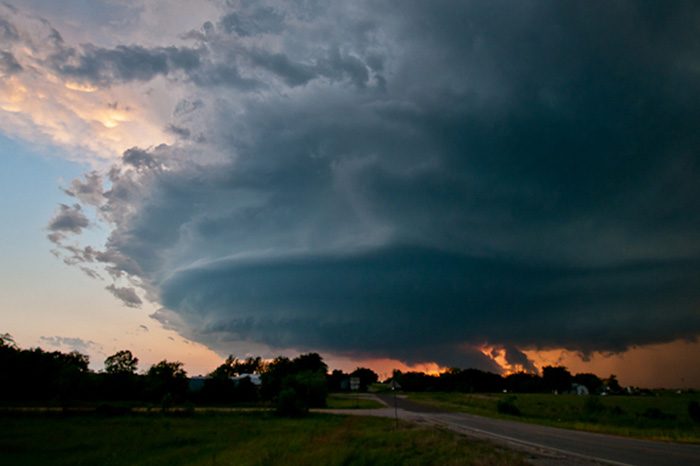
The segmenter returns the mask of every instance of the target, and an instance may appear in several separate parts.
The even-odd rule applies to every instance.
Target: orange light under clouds
[[[700,388],[700,370],[689,372],[686,367],[700,367],[700,342],[676,341],[671,343],[634,348],[619,354],[593,353],[587,361],[578,353],[563,349],[543,350],[522,350],[539,370],[548,365],[561,365],[567,367],[572,374],[583,373],[593,373],[604,379],[614,373],[623,386],[635,386],[649,388]],[[330,370],[339,369],[351,373],[356,367],[368,367],[375,371],[382,380],[389,378],[394,370],[423,372],[432,375],[437,375],[448,369],[435,363],[408,365],[399,361],[387,358],[355,360],[344,358],[327,357],[326,361]],[[503,368],[505,375],[525,370],[522,366],[509,364],[505,359],[505,351],[497,347],[483,344],[479,349]]]
[[[347,372],[351,372],[360,367],[364,367],[372,369],[379,376],[380,382],[391,377],[394,370],[399,370],[403,372],[408,372],[412,371],[421,372],[432,375],[438,375],[448,369],[435,363],[429,363],[413,365],[408,365],[397,360],[387,358],[369,359],[362,359],[356,360],[348,358],[327,356],[321,355],[331,371],[338,369]]]
[[[539,369],[548,365],[562,365],[567,367],[572,374],[589,372],[605,378],[614,373],[623,386],[636,386],[650,388],[700,388],[700,369],[688,371],[688,367],[700,368],[700,343],[681,340],[669,343],[632,348],[623,353],[607,355],[596,353],[592,354],[588,360],[584,360],[578,353],[564,350],[550,350],[546,351],[528,350],[524,351]]]
[[[77,159],[99,165],[103,161],[109,162],[120,156],[126,148],[137,146],[146,148],[155,144],[172,143],[174,137],[163,131],[171,115],[152,114],[160,107],[149,101],[145,103],[144,90],[136,86],[125,87],[115,86],[108,89],[100,89],[91,85],[69,81],[64,82],[50,72],[40,73],[25,73],[15,76],[3,76],[0,80],[0,107],[5,113],[0,121],[0,132],[18,135],[24,139],[38,143],[60,145]],[[39,69],[42,65],[28,54],[18,53],[17,58],[28,68]]]

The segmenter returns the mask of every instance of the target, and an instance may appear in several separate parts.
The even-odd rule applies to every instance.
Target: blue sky
[[[700,241],[698,49],[693,37],[700,12],[693,2],[591,4],[587,2],[400,2],[121,1],[20,2],[0,7],[0,128],[3,169],[3,320],[21,345],[77,349],[90,353],[95,367],[111,352],[131,348],[145,363],[167,358],[184,360],[192,372],[207,372],[226,354],[272,356],[316,350],[346,369],[364,363],[381,367],[476,367],[497,372],[536,369],[559,362],[579,371],[615,371],[624,383],[700,385],[700,379],[686,375],[698,361],[697,337],[700,333]]]

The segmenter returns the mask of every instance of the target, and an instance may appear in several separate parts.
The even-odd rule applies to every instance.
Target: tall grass
[[[700,424],[692,419],[688,410],[690,402],[700,400],[700,394],[685,394],[679,395],[672,392],[666,392],[657,396],[590,396],[535,394],[474,394],[452,393],[415,393],[408,395],[411,400],[436,406],[444,409],[486,416],[518,420],[545,425],[641,438],[677,442],[700,443]],[[512,413],[519,412],[519,416],[511,415],[501,407],[506,403],[514,409]]]
[[[495,465],[505,466],[525,464],[519,455],[482,442],[470,441],[448,432],[423,429],[413,424],[401,424],[398,432],[390,419],[348,416],[312,415],[304,419],[282,419],[267,413],[244,414],[196,414],[191,416],[149,415],[144,414],[113,417],[101,417],[94,415],[63,417],[56,415],[7,415],[0,419],[0,464],[25,465],[45,464],[58,465],[90,464],[111,465],[319,465],[332,466],[355,465]]]

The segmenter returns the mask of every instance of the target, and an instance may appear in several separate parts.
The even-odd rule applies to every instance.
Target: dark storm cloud
[[[247,13],[235,12],[227,14],[220,19],[220,26],[228,33],[234,33],[242,37],[254,36],[259,34],[270,33],[279,33],[283,28],[283,15],[278,14],[271,7],[257,6]]]
[[[236,63],[226,62],[228,63],[215,63],[211,64],[205,68],[189,73],[189,77],[197,86],[205,88],[219,86],[229,87],[246,91],[254,90],[264,86],[260,81],[242,76]]]
[[[79,50],[63,47],[50,58],[54,68],[63,75],[89,82],[95,85],[106,86],[115,83],[123,83],[133,81],[148,81],[159,75],[166,75],[174,71],[192,72],[201,66],[200,51],[186,48],[166,47],[147,48],[137,45],[119,45],[112,49],[97,47],[89,44],[84,46]]]
[[[293,87],[305,84],[318,75],[312,67],[302,64],[293,63],[285,54],[274,54],[263,50],[259,50],[250,54],[251,58],[255,64],[270,71],[279,76],[290,86]]]
[[[454,359],[459,359],[459,344],[466,341],[506,344],[506,360],[532,369],[531,362],[512,345],[529,346],[537,342],[587,353],[596,350],[622,351],[632,342],[639,345],[696,336],[700,321],[696,307],[700,294],[697,287],[700,276],[699,260],[676,263],[631,264],[626,266],[595,268],[536,267],[421,248],[396,246],[347,256],[329,255],[220,260],[206,267],[182,270],[160,285],[164,305],[179,312],[203,334],[224,332],[281,347],[306,346],[334,350],[340,345],[365,354],[383,354],[405,359],[408,347],[453,346]]]
[[[188,139],[192,133],[186,128],[170,124],[166,127],[166,131],[179,137],[184,139]]]
[[[119,259],[112,269],[137,276],[167,309],[158,315],[184,335],[215,347],[233,339],[261,342],[277,348],[289,347],[494,369],[494,362],[480,351],[486,345],[501,349],[510,363],[532,368],[522,349],[563,348],[578,352],[611,351],[699,336],[700,239],[700,45],[695,39],[700,10],[694,2],[593,4],[589,2],[405,2],[351,5],[340,2],[302,17],[297,8],[263,10],[280,20],[262,21],[263,13],[235,10],[216,23],[229,34],[207,34],[211,75],[188,75],[200,93],[179,103],[174,113],[206,128],[208,145],[132,150],[122,161],[140,169],[114,172],[100,212],[115,224],[104,254]],[[244,41],[257,41],[229,62],[214,60],[218,50]],[[209,98],[203,93],[225,81],[234,82]],[[196,159],[196,150],[217,155],[216,161]],[[161,165],[140,163],[155,157]]]
[[[157,157],[151,153],[135,147],[125,151],[122,157],[122,163],[133,167],[137,169],[155,169],[162,165],[161,164]]]
[[[521,366],[525,371],[532,372],[537,372],[537,369],[534,365],[529,359],[527,355],[521,351],[516,347],[514,345],[508,344],[503,349],[505,353],[504,357],[509,364],[513,366]]]

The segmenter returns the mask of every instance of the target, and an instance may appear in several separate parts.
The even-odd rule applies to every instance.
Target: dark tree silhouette
[[[152,400],[157,401],[164,399],[168,395],[176,402],[182,401],[185,397],[188,389],[188,379],[186,373],[182,368],[183,363],[179,362],[171,362],[164,360],[150,367],[146,375],[148,388],[147,389],[149,396]]]
[[[545,386],[548,391],[562,393],[570,391],[572,387],[573,377],[566,367],[562,366],[547,366],[542,369],[542,376]]]
[[[328,371],[328,366],[323,362],[323,358],[317,353],[306,353],[308,354],[303,354],[292,360],[293,367],[293,371],[297,373],[306,371],[313,372],[319,372],[325,375]]]
[[[505,385],[508,391],[518,393],[537,393],[546,391],[546,387],[542,378],[535,374],[524,372],[517,372],[519,373],[510,374],[505,377]]]
[[[107,358],[104,363],[105,367],[105,371],[109,374],[121,374],[123,373],[134,374],[136,371],[138,363],[138,358],[134,357],[130,350],[122,350]]]
[[[603,380],[603,384],[606,389],[613,394],[622,392],[622,389],[617,379],[616,375],[612,374],[608,378]]]
[[[373,383],[376,383],[378,380],[378,376],[375,372],[368,368],[358,368],[349,375],[352,377],[358,377],[360,380],[360,390],[367,390],[367,387]]]
[[[235,376],[237,373],[237,369],[239,361],[233,355],[229,355],[225,361],[212,372],[208,376],[215,379],[226,379]]]
[[[594,374],[590,373],[579,373],[574,376],[573,382],[584,386],[588,389],[590,393],[595,393],[599,392],[603,385],[602,381],[599,377]]]

